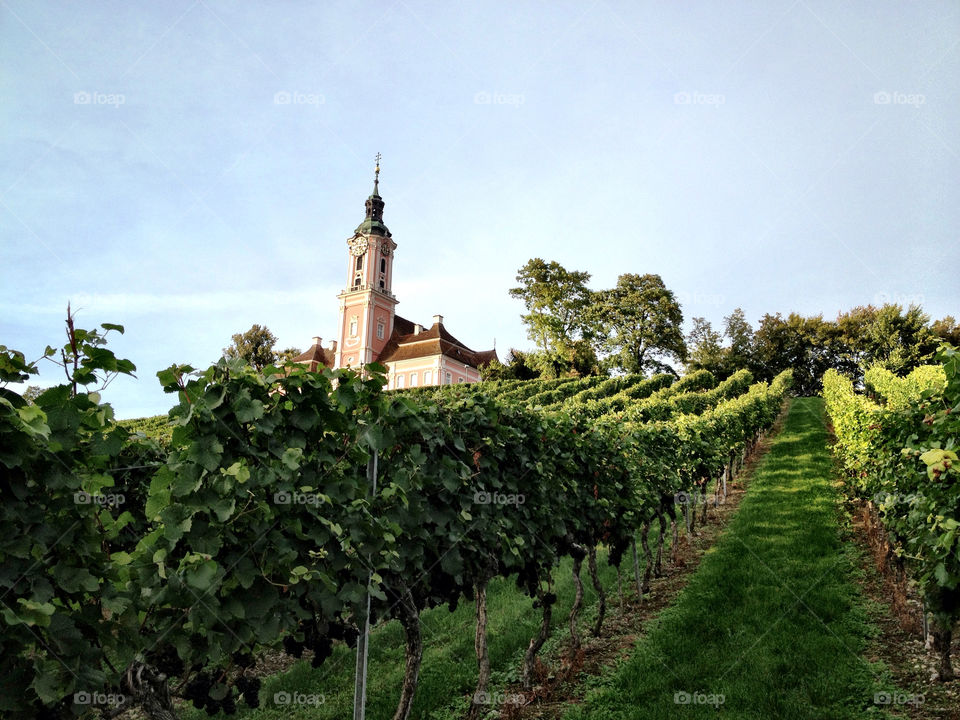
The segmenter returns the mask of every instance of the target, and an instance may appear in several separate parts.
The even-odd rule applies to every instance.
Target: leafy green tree
[[[949,315],[932,323],[931,329],[938,337],[956,347],[960,346],[960,323],[953,316]]]
[[[688,356],[686,367],[688,373],[698,370],[708,370],[718,377],[722,377],[726,362],[727,353],[721,344],[722,335],[713,329],[711,323],[702,317],[694,317],[693,322],[693,327],[687,336]]]
[[[43,391],[42,387],[35,385],[28,385],[25,389],[22,396],[25,401],[32,405]]]
[[[636,275],[627,273],[619,276],[616,287],[596,293],[596,300],[591,309],[590,318],[596,322],[595,339],[599,352],[609,367],[632,373],[675,372],[668,361],[683,362],[687,357],[687,349],[682,330],[683,317],[681,307],[673,292],[666,288],[660,276],[653,274]]]
[[[291,361],[304,352],[300,349],[295,347],[290,347],[276,353],[277,361],[281,363]]]
[[[736,308],[732,313],[724,318],[725,335],[730,343],[728,348],[726,360],[728,368],[727,374],[731,374],[737,370],[750,368],[751,362],[751,355],[753,347],[753,330],[741,308]]]
[[[760,380],[769,380],[782,370],[788,368],[805,368],[806,362],[807,340],[802,316],[793,313],[786,319],[779,313],[772,315],[768,313],[762,317],[754,335],[753,372]],[[801,379],[805,374],[801,372],[795,375],[795,385],[800,393],[804,392],[798,389],[804,385]]]
[[[578,377],[594,376],[605,374],[592,343],[583,339],[572,341],[561,348],[553,351],[532,353],[528,356],[530,362],[539,374],[539,378],[552,379],[571,376]]]
[[[273,364],[278,361],[278,354],[272,349],[278,340],[267,326],[261,326],[255,323],[248,331],[232,335],[232,344],[223,351],[225,358],[240,358],[258,370]]]
[[[506,358],[506,363],[495,360],[480,369],[482,380],[532,380],[540,377],[540,371],[534,366],[531,354],[515,349],[510,349]]]
[[[527,327],[528,337],[535,342],[540,352],[551,353],[565,350],[586,331],[585,314],[592,301],[592,294],[586,285],[590,278],[589,272],[570,271],[554,261],[547,262],[540,258],[533,258],[520,268],[516,279],[521,285],[509,290],[510,296],[524,301],[527,312],[522,318]]]
[[[839,330],[842,349],[835,365],[839,371],[850,374],[857,383],[862,379],[863,369],[875,365],[881,366],[903,376],[918,365],[928,362],[936,352],[942,337],[941,332],[949,332],[949,325],[930,325],[929,317],[919,306],[911,305],[905,311],[901,305],[887,304],[878,308],[871,305],[857,307],[839,316],[836,323]]]
[[[866,337],[867,355],[866,362],[870,364],[877,363],[900,375],[905,375],[915,367],[932,359],[939,345],[939,339],[929,325],[930,318],[919,306],[911,305],[904,311],[901,305],[887,304],[877,310]]]

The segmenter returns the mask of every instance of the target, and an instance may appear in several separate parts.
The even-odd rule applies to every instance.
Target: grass
[[[867,663],[861,655],[873,628],[868,621],[864,602],[851,578],[855,572],[855,550],[840,539],[837,502],[821,399],[805,398],[794,400],[783,430],[758,468],[735,518],[714,548],[707,555],[674,606],[664,611],[650,633],[638,642],[630,659],[595,681],[583,704],[569,709],[565,720],[604,720],[698,718],[776,719],[882,717],[884,708],[874,702],[874,694],[887,684],[884,667]]]
[[[453,614],[445,607],[426,611],[421,616],[424,650],[419,684],[411,717],[438,720],[463,717],[476,683],[477,669],[474,647],[474,604],[464,601]],[[352,718],[355,652],[339,644],[322,667],[314,670],[307,661],[298,662],[289,671],[264,679],[261,694],[262,707],[254,711],[240,703],[236,717],[253,720]],[[490,691],[494,692],[518,678],[523,653],[539,626],[540,612],[531,608],[532,600],[515,587],[514,582],[492,581],[488,591],[488,641],[493,676]],[[392,621],[376,629],[371,636],[366,717],[370,720],[392,719],[399,697],[404,665],[402,630],[397,622]],[[559,597],[553,615],[556,636],[568,637],[566,619],[573,601],[573,586],[570,562],[568,558],[555,573],[555,591]],[[579,622],[582,629],[595,618],[595,595],[584,563],[582,574],[585,596]],[[598,568],[601,580],[608,593],[608,603],[616,603],[616,569],[607,565],[605,552],[598,551]],[[275,693],[301,694],[301,704],[277,705],[274,700]],[[624,592],[633,579],[629,552],[622,564]],[[200,720],[208,715],[189,706],[182,710],[184,720]],[[313,704],[306,699],[313,695]]]

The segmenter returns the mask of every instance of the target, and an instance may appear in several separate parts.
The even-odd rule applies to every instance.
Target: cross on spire
[[[376,164],[375,171],[375,181],[374,194],[378,194],[378,183],[380,168],[381,153],[379,151],[375,157]]]

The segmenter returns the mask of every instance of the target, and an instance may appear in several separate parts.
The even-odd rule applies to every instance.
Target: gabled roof
[[[335,355],[334,351],[328,348],[324,348],[315,342],[307,351],[292,359],[293,362],[308,364],[310,371],[316,371],[320,365],[330,368],[334,368]]]
[[[414,323],[399,316],[395,316],[393,334],[377,360],[381,363],[442,355],[477,369],[497,357],[495,350],[477,352],[470,349],[448,332],[440,321],[416,334]]]

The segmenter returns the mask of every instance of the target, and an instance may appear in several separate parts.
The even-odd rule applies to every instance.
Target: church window
[[[384,339],[384,324],[381,320],[377,325],[377,335],[378,339]]]
[[[428,385],[432,384],[432,370],[426,370],[423,377],[424,385]]]
[[[381,273],[385,273],[386,269],[386,263],[385,259],[381,258],[380,263],[380,271]]]
[[[462,377],[458,377],[458,383],[462,383],[464,382],[464,378]]]
[[[362,271],[363,267],[363,262],[364,256],[360,256],[356,258],[355,269],[357,271]]]
[[[358,333],[358,321],[356,315],[351,319],[350,326],[350,337],[356,337]]]
[[[447,372],[445,375],[445,384],[452,384],[452,377],[451,373]]]
[[[361,287],[362,283],[362,275],[359,273],[357,273],[354,280],[354,288],[358,288]]]
[[[418,373],[414,372],[410,374],[410,387],[414,387],[418,385]]]
[[[405,384],[404,379],[405,381],[405,379],[404,375],[398,373],[397,378],[397,382],[396,387],[399,388],[404,388]]]

